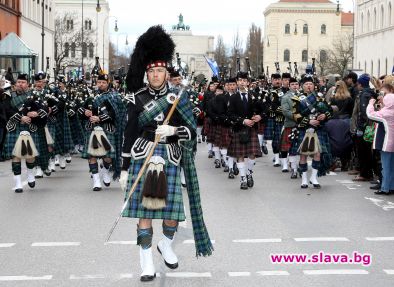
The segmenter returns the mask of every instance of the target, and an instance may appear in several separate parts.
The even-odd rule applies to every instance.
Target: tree
[[[221,35],[218,35],[216,48],[215,51],[214,58],[220,68],[222,66],[227,66],[228,64],[227,48],[224,43],[223,38]]]
[[[238,72],[238,68],[240,68],[240,70],[244,70],[242,68],[242,60],[240,66],[241,67],[237,67],[237,58],[241,58],[243,54],[242,41],[238,31],[237,31],[233,39],[233,45],[231,49],[231,57],[230,61],[231,65],[232,75],[234,75]]]
[[[328,52],[327,63],[328,61],[328,68],[329,72],[343,76],[347,70],[351,67],[352,63],[353,51],[353,43],[352,34],[349,33],[337,38],[333,45],[333,49]]]
[[[97,45],[91,38],[95,31],[94,29],[84,29],[82,40],[82,35],[81,24],[76,15],[76,13],[67,12],[61,15],[57,15],[55,19],[55,23],[54,44],[55,42],[54,56],[56,75],[62,68],[62,66],[67,66],[78,67],[82,65],[81,61],[82,51],[86,55],[86,59],[90,58],[94,64],[94,57],[92,56],[93,52],[89,50],[90,44]],[[84,63],[85,71],[89,71],[86,67]],[[78,53],[81,56],[77,56]]]
[[[245,55],[249,57],[250,64],[253,76],[258,76],[259,73],[261,73],[260,69],[263,57],[263,45],[261,28],[256,26],[253,22],[251,26],[249,29],[249,33],[247,39]]]
[[[128,68],[128,64],[130,63],[130,55],[131,53],[127,50],[123,53],[116,54],[116,47],[114,43],[110,42],[109,45],[109,72],[113,72],[117,73],[117,69],[124,67],[127,72]]]

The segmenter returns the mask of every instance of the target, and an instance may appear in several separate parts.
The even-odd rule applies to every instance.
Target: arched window
[[[368,10],[367,17],[367,27],[366,32],[370,32],[371,28],[370,30],[371,24],[370,10],[369,12]]]
[[[367,64],[365,60],[364,65],[364,72],[368,71],[367,70]]]
[[[362,12],[361,17],[361,22],[360,33],[363,33],[364,31],[364,15]]]
[[[391,26],[392,22],[392,6],[390,1],[388,11],[388,25]]]
[[[308,24],[304,24],[303,27],[303,34],[308,34]]]
[[[69,51],[70,47],[69,43],[65,43],[64,52],[65,57],[69,57]]]
[[[94,51],[94,47],[93,43],[90,43],[89,46],[89,57],[92,58],[93,58]]]
[[[291,25],[287,24],[285,26],[285,34],[290,34],[290,26]]]
[[[380,21],[381,19],[380,28],[384,28],[384,24],[385,20],[384,15],[384,9],[382,4],[381,9],[381,17]]]
[[[320,61],[321,63],[325,63],[327,60],[327,52],[325,50],[321,50],[320,53]]]
[[[88,20],[85,20],[85,22],[84,29],[87,30],[88,28]]]
[[[89,25],[88,26],[90,27],[88,27],[90,31],[92,28],[92,22],[93,21],[89,20]]]
[[[374,74],[373,72],[374,70],[373,60],[371,60],[371,68],[370,73],[372,77]]]
[[[373,29],[376,30],[377,30],[377,15],[376,8],[374,8],[373,21]]]
[[[326,33],[326,26],[327,25],[323,24],[321,26],[321,34],[325,35]]]
[[[377,74],[377,76],[380,76],[380,71],[381,67],[380,62],[380,58],[378,61]]]
[[[308,51],[307,50],[303,50],[302,53],[302,62],[307,62],[308,60]]]
[[[76,52],[75,54],[76,48],[76,44],[73,42],[71,45],[71,57],[74,58],[75,58]]]
[[[82,43],[82,57],[87,57],[87,45],[84,41],[84,43]]]
[[[290,51],[287,49],[285,49],[284,52],[284,62],[289,62],[290,60]]]

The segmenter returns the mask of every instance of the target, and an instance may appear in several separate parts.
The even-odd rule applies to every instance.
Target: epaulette
[[[124,98],[126,100],[124,101],[130,102],[134,104],[135,104],[135,94],[133,93],[129,94],[126,94]]]
[[[300,102],[300,98],[298,96],[294,95],[294,97],[293,95],[291,99],[295,101]]]

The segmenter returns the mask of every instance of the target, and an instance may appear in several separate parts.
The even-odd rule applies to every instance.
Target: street
[[[181,223],[173,245],[179,259],[179,268],[175,270],[168,269],[156,249],[156,245],[161,235],[161,222],[155,222],[153,240],[155,268],[159,275],[149,286],[316,286],[394,286],[394,196],[377,196],[369,188],[369,183],[352,183],[349,175],[340,172],[319,179],[323,188],[319,190],[312,189],[300,190],[300,179],[291,180],[289,174],[282,174],[280,168],[272,168],[271,155],[258,159],[254,170],[255,187],[248,190],[239,190],[239,178],[230,181],[221,169],[215,169],[212,161],[207,158],[205,144],[200,144],[196,160],[199,178],[204,216],[215,250],[211,257],[196,259],[189,210],[186,206],[188,220]],[[13,183],[10,162],[0,163],[0,286],[141,286],[138,248],[136,244],[136,220],[122,218],[110,241],[105,245],[105,238],[122,205],[124,195],[117,182],[99,192],[93,192],[87,161],[74,156],[71,164],[64,170],[59,169],[49,177],[37,180],[35,189],[31,189],[25,184],[23,193],[17,194],[12,191]],[[314,254],[320,251],[329,254],[370,254],[372,258],[370,266],[359,264],[271,264],[270,254]],[[25,164],[21,173],[25,175]]]

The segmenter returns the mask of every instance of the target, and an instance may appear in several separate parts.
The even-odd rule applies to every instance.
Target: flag
[[[205,58],[213,73],[213,76],[217,76],[218,78],[219,74],[219,68],[217,62],[214,60],[212,60],[208,58],[205,55],[204,58]]]

